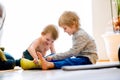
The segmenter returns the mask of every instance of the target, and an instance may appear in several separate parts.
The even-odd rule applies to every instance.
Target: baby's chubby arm
[[[30,54],[33,58],[34,63],[38,64],[36,63],[38,63],[38,58],[37,54],[36,49],[39,43],[39,39],[37,39],[33,42],[32,43],[28,48],[28,50]]]
[[[51,54],[46,57],[45,57],[47,61],[51,61],[52,59],[52,55],[56,53],[54,46],[54,43],[52,43],[50,48]]]
[[[52,43],[50,47],[50,50],[52,54],[55,53],[56,53],[54,45],[54,43]]]

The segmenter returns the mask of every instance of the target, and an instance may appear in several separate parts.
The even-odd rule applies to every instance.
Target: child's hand
[[[52,56],[50,56],[46,57],[47,62],[48,61],[51,61],[52,60]]]
[[[36,58],[32,61],[36,64],[40,64],[39,63],[38,60],[39,62],[38,58]]]

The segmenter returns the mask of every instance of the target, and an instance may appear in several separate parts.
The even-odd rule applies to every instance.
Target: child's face
[[[46,33],[48,34],[42,35],[42,38],[46,46],[48,46],[52,45],[52,44],[54,41],[50,33]]]
[[[70,35],[74,34],[74,33],[76,30],[74,26],[70,27],[66,25],[64,25],[61,27],[65,30],[63,31],[67,33]]]

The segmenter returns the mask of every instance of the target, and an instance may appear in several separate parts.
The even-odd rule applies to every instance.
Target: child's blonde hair
[[[65,11],[60,17],[58,22],[59,26],[68,25],[66,26],[72,27],[70,26],[75,25],[77,29],[78,29],[80,25],[79,21],[79,17],[78,16],[75,12],[69,11]]]
[[[42,34],[43,35],[48,34],[46,33],[51,33],[52,38],[55,40],[58,38],[59,34],[58,35],[58,30],[56,26],[52,24],[49,25],[48,25],[43,29]]]

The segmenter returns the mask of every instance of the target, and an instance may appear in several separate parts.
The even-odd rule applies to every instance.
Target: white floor
[[[119,69],[117,68],[106,68],[102,69],[98,69],[86,70],[70,71],[64,71],[60,69],[61,70],[49,70],[45,71],[39,70],[25,70],[19,69],[21,70],[8,71],[10,70],[3,72],[5,71],[1,72],[0,73],[0,80],[120,80],[120,67]]]

